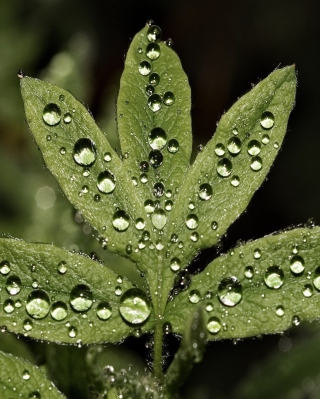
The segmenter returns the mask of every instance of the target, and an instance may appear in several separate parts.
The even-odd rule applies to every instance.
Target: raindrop
[[[311,297],[313,294],[313,288],[310,284],[306,284],[304,287],[303,291],[303,295],[306,297]]]
[[[259,156],[255,156],[251,158],[251,161],[250,166],[253,171],[259,171],[262,167],[262,160]]]
[[[261,140],[264,145],[268,144],[270,140],[270,139],[269,135],[265,134],[262,136],[262,140]]]
[[[253,253],[253,257],[256,259],[260,259],[261,257],[261,252],[259,248],[255,248],[257,249],[254,249]]]
[[[60,321],[65,319],[67,315],[67,306],[64,302],[60,301],[56,301],[58,302],[53,303],[50,310],[51,316],[54,320]]]
[[[107,320],[111,317],[112,313],[112,309],[108,302],[102,302],[98,305],[97,310],[97,317],[101,320]]]
[[[59,151],[61,155],[65,155],[66,153],[66,148],[65,147],[61,147]]]
[[[199,238],[199,234],[196,232],[195,232],[190,235],[190,239],[194,242],[197,242]]]
[[[160,150],[166,145],[167,141],[167,137],[165,132],[162,128],[158,127],[157,127],[153,129],[152,129],[149,135],[148,140],[150,147],[155,150]]]
[[[161,95],[156,94],[152,94],[148,99],[148,105],[150,109],[154,112],[159,111],[162,105],[162,100],[160,96]]]
[[[131,324],[135,325],[143,323],[147,320],[150,314],[151,310],[150,306],[149,301],[145,293],[141,290],[137,288],[132,288],[125,292],[121,298],[120,302],[119,311],[124,320]]]
[[[237,137],[233,137],[229,139],[227,146],[228,150],[231,154],[235,155],[239,153],[240,153],[242,144],[241,145],[241,140]]]
[[[224,155],[225,153],[225,147],[222,143],[218,143],[215,147],[215,151],[216,155],[220,157]]]
[[[175,272],[179,271],[181,266],[181,262],[180,259],[176,258],[172,258],[170,262],[170,267],[173,272]]]
[[[76,163],[82,166],[90,166],[95,162],[96,156],[96,148],[94,143],[91,139],[87,138],[80,138],[76,143],[74,147],[74,151],[73,156]]]
[[[146,48],[146,54],[149,59],[154,60],[158,59],[160,55],[161,51],[160,50],[160,46],[156,43],[149,43]]]
[[[206,183],[205,183],[201,185],[200,184],[198,195],[200,199],[205,201],[209,200],[212,196],[213,191],[212,190],[212,186]]]
[[[210,333],[214,334],[217,334],[221,329],[221,324],[220,320],[216,317],[212,317],[208,320],[207,325],[207,329]]]
[[[82,312],[88,311],[91,307],[93,303],[93,296],[92,292],[88,286],[84,284],[80,284],[75,286],[72,290],[70,294],[70,303],[72,307],[75,311]]]
[[[242,297],[242,288],[241,284],[236,277],[232,276],[233,277],[224,278],[220,283],[218,287],[218,297],[221,303],[225,305],[225,306],[229,306],[232,307],[236,305],[241,301]]]
[[[233,128],[232,131],[232,132],[234,135],[238,135],[239,133],[238,129],[237,128]]]
[[[141,171],[144,172],[148,172],[149,168],[149,163],[146,161],[142,161],[139,166]]]
[[[218,223],[215,221],[214,220],[211,224],[212,231],[213,230],[217,230],[218,226]]]
[[[51,126],[55,126],[55,125],[59,124],[59,123],[61,119],[61,111],[58,105],[54,104],[55,103],[50,103],[45,106],[43,110],[43,119],[45,123]]]
[[[155,196],[159,198],[163,196],[164,194],[165,188],[163,184],[164,183],[159,182],[155,184],[153,188],[153,192]]]
[[[33,324],[31,320],[27,319],[25,321],[24,319],[23,326],[23,327],[25,331],[29,331],[32,330],[33,326]]]
[[[165,203],[165,208],[167,211],[171,211],[172,210],[173,202],[170,200],[166,200]]]
[[[4,302],[3,307],[5,312],[9,314],[13,312],[15,308],[14,303],[14,301],[10,299],[8,299]]]
[[[11,276],[7,279],[6,284],[6,288],[7,292],[11,295],[15,295],[19,293],[21,289],[21,281],[19,277],[17,276]]]
[[[143,230],[145,227],[145,223],[143,219],[142,218],[138,218],[135,223],[135,226],[137,230]]]
[[[196,304],[200,301],[201,297],[199,291],[197,290],[192,290],[191,292],[190,290],[189,297],[189,301],[194,304]]]
[[[198,217],[194,214],[189,214],[186,219],[186,223],[185,221],[187,227],[192,230],[197,228],[198,226]]]
[[[190,210],[194,210],[195,209],[195,205],[193,201],[190,201],[188,207]]]
[[[150,213],[154,212],[155,208],[154,202],[151,200],[147,200],[144,202],[144,206],[147,213]]]
[[[156,209],[152,214],[151,216],[151,220],[154,227],[159,230],[163,229],[167,222],[167,217],[165,211],[161,209]]]
[[[149,83],[154,86],[157,86],[160,82],[160,76],[156,73],[152,73],[151,75],[150,73],[149,79]]]
[[[146,92],[147,96],[152,96],[150,95],[154,94],[155,90],[153,86],[152,85],[148,85],[147,87],[146,85]]]
[[[205,308],[207,312],[209,312],[213,311],[214,307],[213,309],[213,304],[211,303],[207,303],[206,308]]]
[[[63,119],[66,124],[69,124],[72,120],[72,115],[69,113],[67,113],[65,114]]]
[[[152,167],[157,168],[161,165],[163,161],[163,157],[162,153],[158,150],[154,150],[149,153],[149,161]]]
[[[297,255],[295,256],[293,256],[290,262],[290,267],[291,271],[295,274],[301,274],[304,270],[305,269],[304,264],[304,260],[301,256]]]
[[[41,290],[34,290],[28,297],[27,299],[26,308],[27,313],[33,318],[36,319],[41,319],[45,318],[48,314],[50,309],[50,300],[46,292]]]
[[[275,312],[277,316],[282,317],[284,314],[285,313],[284,308],[283,306],[279,305],[278,307],[277,305]]]
[[[74,338],[76,337],[78,332],[76,327],[72,326],[70,326],[68,330],[68,334],[70,338]]]
[[[217,170],[218,174],[222,177],[227,177],[231,174],[232,170],[232,163],[229,159],[225,158],[223,158],[218,162],[217,166]]]
[[[115,294],[116,296],[120,296],[122,293],[122,288],[120,286],[116,286],[115,289]]]
[[[169,152],[174,154],[174,153],[178,152],[179,148],[179,143],[176,139],[172,139],[170,140],[169,140],[168,144],[167,149]]]
[[[231,181],[231,185],[235,187],[238,187],[240,183],[240,179],[239,176],[236,175],[232,177]]]
[[[155,25],[151,25],[148,30],[147,33],[147,39],[151,42],[158,42],[161,40],[162,32],[161,28],[159,26]]]
[[[58,268],[58,272],[61,274],[65,274],[67,270],[66,262],[65,261],[61,261],[60,263],[59,261]]]
[[[112,223],[116,231],[121,232],[122,232],[128,229],[130,222],[129,216],[127,214],[124,210],[120,210],[114,213]]]
[[[106,162],[110,162],[112,158],[112,156],[110,152],[106,152],[104,155],[104,161]]]
[[[255,156],[259,154],[261,150],[261,146],[259,142],[256,140],[251,140],[248,144],[248,153],[253,156]]]
[[[175,101],[175,97],[173,93],[169,91],[167,92],[165,92],[163,96],[163,103],[168,106],[169,106],[173,105]]]
[[[280,267],[276,266],[270,266],[267,270],[264,277],[265,284],[270,288],[274,289],[278,289],[283,285],[284,281],[284,273],[282,269]]]
[[[147,61],[141,61],[138,68],[141,75],[146,76],[150,74],[151,72],[151,64]]]
[[[144,173],[140,175],[140,179],[141,183],[146,184],[148,181],[148,175],[145,173]]]
[[[97,186],[100,192],[105,193],[112,193],[114,190],[116,185],[114,175],[110,172],[106,170],[106,171],[101,172],[98,176],[97,181]]]
[[[2,261],[0,264],[0,274],[5,275],[9,274],[11,270],[10,263],[7,261]]]
[[[26,381],[30,379],[30,374],[28,370],[24,370],[23,374],[22,375],[23,380],[27,380]]]
[[[263,128],[267,130],[272,128],[274,125],[274,116],[271,112],[267,111],[263,113],[260,120],[260,123]]]

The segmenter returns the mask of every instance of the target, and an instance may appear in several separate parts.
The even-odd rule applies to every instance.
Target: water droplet
[[[306,284],[304,287],[303,291],[303,295],[308,298],[309,296],[310,298],[313,294],[313,288],[310,284]]]
[[[191,276],[189,272],[185,269],[180,271],[179,271],[174,280],[174,287],[175,287],[177,292],[186,290],[187,289],[188,289],[191,283]]]
[[[173,272],[175,272],[179,271],[181,266],[181,262],[180,259],[176,258],[172,258],[170,262],[170,267]]]
[[[313,280],[313,284],[315,288],[319,291],[320,291],[320,265],[315,271],[315,273],[314,271],[315,276]]]
[[[270,139],[269,135],[265,134],[262,136],[262,140],[261,140],[264,145],[268,144],[270,140]]]
[[[169,152],[174,154],[174,153],[178,152],[179,148],[179,143],[176,139],[172,139],[170,140],[169,140],[168,144],[167,149]]]
[[[140,175],[140,179],[141,183],[146,184],[148,181],[148,175],[145,173],[144,173]]]
[[[31,320],[27,319],[25,321],[24,319],[23,326],[23,327],[25,331],[29,331],[32,330],[33,326],[33,324]]]
[[[149,153],[149,161],[152,167],[157,168],[161,165],[163,161],[163,157],[162,153],[158,150],[154,150]]]
[[[142,161],[139,166],[141,171],[144,172],[148,172],[149,168],[149,163],[146,161]]]
[[[38,391],[34,391],[30,393],[28,397],[28,399],[41,399],[41,395]]]
[[[66,97],[62,94],[59,96],[59,100],[62,102],[64,102],[65,98]]]
[[[59,261],[58,268],[58,272],[61,274],[65,274],[67,270],[66,262],[65,261],[61,261],[60,263]]]
[[[304,264],[304,260],[301,256],[297,255],[295,256],[293,256],[290,262],[290,267],[291,271],[295,274],[301,274],[304,270],[305,269]]]
[[[277,305],[275,312],[277,316],[282,317],[284,314],[285,313],[284,308],[283,306],[279,305],[278,307]]]
[[[282,269],[278,266],[270,266],[267,270],[264,277],[265,284],[270,288],[274,289],[278,289],[283,285],[284,281],[284,273]]]
[[[120,302],[119,311],[124,320],[131,324],[135,325],[140,324],[146,321],[150,314],[151,310],[150,306],[149,301],[145,293],[141,290],[137,288],[132,288],[125,292],[121,298]]]
[[[165,42],[165,43],[168,47],[172,47],[173,45],[173,40],[170,38],[168,38]]]
[[[227,146],[228,150],[231,154],[235,155],[239,153],[240,153],[242,144],[241,145],[241,140],[237,137],[233,137],[229,139]]]
[[[10,299],[9,299],[5,300],[5,301],[3,305],[4,311],[9,314],[13,312],[15,308],[14,303],[14,301]]]
[[[175,100],[175,97],[173,93],[169,91],[167,92],[165,92],[163,96],[163,102],[166,106],[170,106],[174,104]]]
[[[245,277],[249,279],[253,278],[254,274],[254,268],[251,266],[247,266],[245,269],[244,273]]]
[[[261,257],[261,253],[260,249],[256,248],[257,249],[254,249],[253,253],[253,257],[256,259],[260,259]]]
[[[74,147],[74,152],[73,156],[76,163],[82,166],[90,166],[95,162],[96,156],[96,148],[94,143],[91,139],[87,138],[80,138],[76,143]]]
[[[155,112],[159,111],[162,105],[162,100],[160,96],[161,95],[156,94],[152,94],[148,99],[148,105],[150,109],[154,112]]]
[[[300,323],[301,322],[299,317],[297,316],[293,316],[292,321],[293,326],[298,326]]]
[[[108,302],[102,302],[98,305],[97,310],[97,317],[101,320],[107,320],[111,317],[112,313],[112,309]]]
[[[186,219],[186,224],[188,228],[192,230],[197,228],[198,226],[198,217],[194,214],[189,214]]]
[[[51,305],[50,314],[51,312],[51,317],[55,320],[60,321],[65,319],[68,313],[67,306],[64,302],[60,301],[57,301]]]
[[[140,46],[137,50],[138,53],[141,54],[143,53],[143,50]]]
[[[140,63],[138,69],[141,75],[146,76],[150,74],[152,69],[151,64],[147,61],[143,61],[141,62]]]
[[[208,320],[207,324],[207,328],[209,332],[213,334],[217,334],[221,329],[221,324],[220,320],[216,317],[212,317]]]
[[[43,119],[45,123],[51,126],[55,126],[55,125],[59,124],[59,123],[61,119],[61,111],[58,105],[54,104],[55,103],[50,103],[45,106],[43,110]]]
[[[142,218],[138,218],[135,223],[135,226],[137,230],[143,230],[145,227],[145,223],[143,219]]]
[[[261,151],[261,147],[260,143],[256,140],[251,140],[248,144],[248,153],[253,156],[258,155]]]
[[[127,214],[124,210],[120,210],[114,213],[112,223],[116,231],[122,232],[128,229],[130,222],[129,216]]]
[[[151,200],[147,200],[144,202],[144,206],[147,213],[150,213],[154,212],[155,208],[154,202]]]
[[[114,190],[116,185],[115,183],[115,179],[113,174],[107,170],[105,170],[98,175],[97,182],[97,186],[100,192],[105,193],[112,193]]]
[[[199,238],[199,234],[196,232],[195,232],[190,235],[190,239],[194,242],[197,242]]]
[[[271,112],[267,111],[263,113],[260,120],[260,123],[263,128],[267,130],[272,128],[274,125],[274,116]]]
[[[27,313],[33,318],[36,319],[41,319],[45,318],[48,314],[50,309],[50,300],[46,292],[41,290],[34,290],[34,291],[30,293],[27,299],[26,308]]]
[[[151,220],[154,227],[159,230],[163,229],[167,222],[167,217],[165,211],[162,209],[157,209],[152,213],[151,218]]]
[[[167,136],[165,132],[162,128],[158,127],[157,127],[153,129],[152,129],[149,135],[148,140],[150,147],[155,150],[160,150],[166,145],[167,141]]]
[[[6,288],[7,292],[11,295],[15,295],[19,293],[21,289],[21,281],[19,277],[17,276],[11,276],[7,279],[6,284]]]
[[[70,338],[74,338],[76,337],[78,332],[76,327],[72,326],[70,326],[68,330],[68,334]]]
[[[75,311],[82,312],[88,311],[91,307],[93,303],[93,296],[92,292],[88,286],[84,284],[79,284],[74,287],[71,291],[70,296],[70,303],[72,307]]]
[[[66,153],[66,148],[65,147],[61,147],[59,151],[61,155],[65,155]]]
[[[65,114],[63,119],[66,124],[69,124],[72,120],[72,116],[69,112]]]
[[[278,149],[279,147],[279,143],[277,142],[275,142],[273,146],[274,146],[275,149]]]
[[[255,156],[251,158],[251,161],[250,166],[253,171],[259,171],[262,167],[262,160],[259,156]]]
[[[106,152],[104,155],[104,161],[106,162],[110,162],[112,158],[112,156],[110,152]]]
[[[149,59],[154,60],[158,59],[160,55],[161,51],[160,50],[160,46],[156,43],[149,43],[146,48],[146,54]]]
[[[146,92],[147,96],[152,96],[150,95],[154,94],[155,90],[153,86],[151,85],[147,85],[146,88]]]
[[[161,39],[162,35],[162,31],[160,27],[156,25],[151,25],[148,30],[147,33],[147,39],[151,42],[159,42]]]
[[[177,234],[172,234],[170,240],[171,242],[176,243],[178,242],[179,238]]]
[[[213,230],[217,230],[218,226],[218,223],[215,221],[214,220],[211,224],[212,231]]]
[[[222,177],[227,177],[231,174],[232,170],[232,163],[229,159],[225,158],[223,158],[218,162],[217,166],[217,170],[218,174]]]
[[[115,294],[116,296],[120,296],[122,293],[122,288],[120,286],[116,286],[115,289]]]
[[[232,307],[236,305],[241,301],[242,297],[242,288],[241,284],[236,277],[232,276],[233,277],[224,278],[220,283],[218,287],[218,297],[221,303],[225,305],[226,306]]]
[[[172,210],[173,202],[170,200],[166,200],[165,203],[165,207],[166,211],[170,211]]]
[[[149,83],[154,86],[157,86],[160,82],[160,76],[156,73],[152,73],[151,75],[150,73],[149,79]]]
[[[0,274],[5,275],[9,274],[11,270],[10,263],[7,261],[2,261],[0,264]]]
[[[198,195],[200,199],[205,201],[209,200],[212,196],[213,191],[212,190],[212,186],[206,183],[205,183],[201,185],[200,184]]]
[[[28,380],[29,380],[31,376],[30,375],[29,371],[28,370],[24,370],[23,374],[22,375],[23,380],[27,381]]]
[[[236,175],[232,177],[231,181],[231,185],[235,187],[238,187],[240,183],[240,179],[239,176]]]
[[[197,290],[192,290],[191,292],[190,290],[189,297],[189,301],[194,304],[196,304],[200,301],[201,297],[200,292]]]
[[[96,194],[96,196],[95,194],[93,198],[95,202],[99,202],[101,198],[99,194]]]
[[[216,155],[220,157],[224,155],[225,153],[225,147],[222,143],[218,143],[215,148],[215,151]]]

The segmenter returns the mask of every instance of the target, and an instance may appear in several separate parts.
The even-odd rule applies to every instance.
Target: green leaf
[[[38,399],[42,398],[51,399],[62,399],[66,397],[58,391],[55,387],[40,370],[39,368],[24,360],[18,358],[12,355],[0,352],[0,394],[2,399]]]
[[[294,65],[275,71],[257,85],[248,93],[239,99],[221,119],[218,125],[216,133],[197,157],[189,172],[177,197],[172,211],[173,227],[171,232],[177,234],[182,241],[187,242],[193,241],[191,245],[184,245],[184,257],[191,260],[197,251],[215,244],[226,231],[230,225],[246,208],[255,191],[260,187],[274,161],[283,140],[286,130],[289,115],[294,103],[296,80]],[[173,256],[180,257],[181,250],[176,248]]]
[[[118,342],[129,335],[136,334],[137,329],[145,332],[151,329],[153,316],[147,317],[151,307],[146,307],[139,320],[139,314],[134,314],[130,305],[130,294],[140,297],[148,303],[146,298],[141,290],[133,288],[131,283],[119,277],[103,265],[84,256],[69,252],[54,246],[43,244],[27,243],[13,239],[1,238],[0,243],[1,256],[0,269],[0,323],[9,331],[42,340],[77,344],[84,343]],[[127,299],[119,311],[120,301]],[[139,323],[143,318],[148,320],[146,324]]]
[[[301,228],[266,237],[240,246],[212,261],[203,272],[192,277],[192,281],[188,290],[180,293],[167,307],[165,321],[171,323],[174,333],[183,333],[185,320],[192,311],[196,303],[203,303],[206,310],[206,321],[211,340],[217,340],[227,338],[239,338],[271,333],[278,333],[298,324],[304,320],[312,321],[319,317],[320,297],[320,254],[319,249],[320,227],[313,228]]]

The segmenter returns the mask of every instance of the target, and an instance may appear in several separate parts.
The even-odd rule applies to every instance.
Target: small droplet
[[[242,297],[242,287],[240,283],[236,277],[232,276],[233,277],[224,278],[220,283],[218,287],[218,297],[221,303],[225,305],[226,306],[232,307],[236,305],[241,301]]]
[[[24,370],[23,374],[22,375],[23,380],[27,381],[28,380],[29,380],[31,376],[30,375],[29,371],[28,370]]]
[[[149,301],[145,293],[140,289],[136,288],[132,288],[125,292],[121,298],[120,302],[119,311],[124,320],[130,324],[136,325],[144,323],[148,318],[150,314],[151,310]]]
[[[138,53],[141,54],[143,53],[143,50],[140,46],[137,50]]]
[[[261,257],[261,252],[259,248],[255,248],[257,249],[254,249],[253,254],[254,259],[260,259]]]
[[[97,317],[101,320],[107,320],[111,317],[112,313],[112,309],[108,302],[102,302],[98,305],[97,310]]]
[[[10,263],[7,261],[2,261],[0,264],[0,273],[1,275],[5,275],[9,274],[11,270]]]
[[[135,226],[137,230],[143,230],[145,227],[145,223],[143,219],[142,218],[138,218],[135,223]]]
[[[75,286],[72,290],[70,294],[70,303],[73,309],[78,312],[83,312],[88,311],[91,307],[93,303],[93,296],[92,292],[88,286],[84,284],[80,284]]]
[[[156,94],[152,94],[148,99],[148,105],[150,109],[154,112],[156,112],[160,110],[162,105],[162,100],[160,96],[161,95]]]
[[[160,27],[156,25],[151,25],[148,30],[147,33],[147,39],[151,42],[155,43],[160,41],[162,36],[162,31]]]
[[[253,171],[257,171],[261,170],[262,166],[262,160],[259,156],[255,156],[251,158],[251,161],[250,166]]]
[[[95,162],[96,156],[96,148],[94,143],[91,139],[87,138],[80,138],[76,143],[74,147],[74,152],[73,156],[76,163],[82,166],[90,166]]]
[[[112,224],[116,231],[122,232],[128,229],[130,223],[130,219],[126,212],[123,210],[119,210],[113,215],[113,219]]]
[[[28,399],[41,399],[41,395],[38,391],[34,391],[30,393],[28,397]]]
[[[41,319],[45,318],[48,314],[50,309],[50,300],[46,292],[42,290],[34,290],[28,297],[27,299],[26,308],[27,313],[33,318],[36,319]]]
[[[65,147],[61,147],[59,151],[61,155],[65,155],[66,153],[66,148]]]
[[[267,130],[272,128],[274,125],[274,116],[271,112],[267,111],[263,113],[260,120],[260,123],[263,128]]]
[[[198,290],[192,290],[191,292],[190,290],[189,297],[189,301],[194,304],[196,304],[200,301],[201,297],[201,296]]]
[[[146,48],[146,54],[149,59],[154,60],[158,59],[160,55],[161,51],[160,50],[160,46],[156,43],[149,43]]]
[[[215,221],[214,220],[211,224],[212,231],[213,230],[217,230],[218,226],[218,223]]]
[[[277,149],[279,148],[279,143],[277,142],[275,142],[273,146],[276,150]]]
[[[151,220],[154,227],[159,230],[163,229],[167,222],[167,218],[166,214],[164,210],[159,208],[154,211],[151,216]]]
[[[171,211],[172,210],[173,202],[170,200],[166,200],[165,203],[165,208],[167,211]]]
[[[150,165],[154,168],[156,168],[160,167],[163,161],[163,156],[160,150],[154,150],[149,153],[149,161]]]
[[[116,286],[115,289],[115,295],[118,296],[122,295],[122,288],[120,286]]]
[[[232,163],[229,159],[225,158],[223,158],[218,162],[217,166],[217,170],[218,174],[222,177],[227,177],[231,174],[232,170]]]
[[[12,313],[15,309],[14,301],[10,299],[8,299],[4,301],[3,306],[4,311],[8,314]]]
[[[115,179],[113,174],[107,170],[105,170],[98,175],[97,182],[97,186],[100,192],[109,194],[113,192],[115,188],[116,184],[115,183]]]
[[[23,325],[23,329],[28,332],[29,331],[31,331],[33,327],[33,324],[31,320],[27,319],[25,321],[24,319]]]
[[[149,135],[148,140],[150,147],[155,150],[160,150],[166,145],[167,141],[167,136],[165,132],[162,128],[158,127],[157,127],[153,129],[152,129]]]
[[[277,305],[275,312],[277,316],[282,317],[284,314],[285,313],[284,308],[283,306],[279,305],[278,307]]]
[[[319,291],[320,291],[320,266],[318,267],[317,267],[314,273],[315,276],[313,280],[313,284],[315,288]]]
[[[177,152],[178,152],[179,148],[179,143],[176,139],[172,139],[170,140],[169,140],[167,148],[168,152],[169,152],[173,154]]]
[[[75,338],[77,336],[78,332],[76,327],[72,326],[70,326],[68,330],[68,334],[70,338]]]
[[[310,284],[306,284],[304,287],[303,291],[303,295],[307,298],[312,296],[313,294],[313,288]]]
[[[60,263],[59,261],[58,268],[58,272],[61,274],[65,274],[67,270],[66,262],[65,261],[61,261]]]
[[[72,120],[72,116],[69,112],[65,114],[63,119],[66,124],[69,124]]]
[[[216,155],[220,157],[224,155],[225,153],[225,147],[222,143],[218,143],[215,148],[215,151]]]
[[[292,321],[293,326],[297,326],[299,325],[301,321],[299,317],[297,316],[293,316]]]
[[[174,104],[175,100],[175,97],[173,93],[169,91],[167,92],[165,92],[163,96],[163,102],[166,106],[170,106]]]
[[[191,241],[196,242],[197,242],[199,238],[199,234],[196,232],[195,232],[191,234],[190,237]]]
[[[50,313],[52,318],[55,320],[59,321],[64,320],[67,316],[68,311],[67,306],[64,302],[60,301],[57,301],[51,305]]]
[[[160,76],[156,73],[152,73],[151,75],[150,73],[149,79],[149,83],[154,86],[157,86],[160,82]]]
[[[43,110],[43,119],[46,124],[52,126],[58,125],[61,119],[61,111],[58,105],[53,103],[50,103],[45,106]]]
[[[251,140],[248,144],[248,153],[253,156],[254,156],[258,155],[261,151],[261,147],[260,143],[256,140]]]
[[[246,266],[244,273],[245,277],[249,279],[252,279],[254,275],[254,268],[251,266]]]
[[[151,200],[147,200],[144,202],[144,206],[147,213],[150,213],[154,212],[155,208],[154,202]]]
[[[104,155],[104,161],[106,162],[110,162],[112,158],[112,156],[110,152],[106,152]]]
[[[17,276],[11,276],[7,279],[6,284],[6,288],[7,292],[11,295],[16,295],[20,292],[21,288],[21,281],[19,277]]]
[[[264,276],[264,280],[267,287],[274,289],[278,289],[283,285],[284,281],[284,273],[282,269],[278,266],[270,266],[267,270]]]
[[[151,64],[147,61],[143,61],[141,62],[140,63],[138,69],[141,75],[146,76],[150,74],[152,69]]]
[[[172,258],[170,262],[170,267],[173,272],[175,272],[179,271],[181,266],[181,262],[179,258]]]
[[[217,334],[221,329],[221,324],[220,320],[216,317],[212,317],[208,320],[207,325],[207,330],[212,334]]]
[[[264,134],[262,137],[262,140],[261,140],[264,145],[268,144],[270,140],[270,138],[268,134]]]
[[[241,149],[242,146],[241,141],[238,137],[233,137],[229,139],[227,146],[228,150],[231,154],[235,155],[239,153],[240,153]]]
[[[296,255],[294,256],[293,256],[290,262],[290,267],[291,271],[295,274],[301,274],[304,270],[305,269],[304,264],[304,260],[301,256],[297,255]]]
[[[239,176],[236,175],[232,177],[231,181],[231,185],[234,187],[238,187],[240,183],[240,179]]]
[[[198,195],[201,200],[205,201],[209,200],[212,196],[213,190],[212,191],[212,186],[206,183],[203,183],[205,184],[200,185]]]
[[[155,90],[153,86],[151,85],[147,85],[146,88],[146,92],[147,96],[152,96],[150,95],[154,94]]]
[[[173,40],[170,38],[168,38],[165,42],[165,43],[168,47],[172,47],[173,45]]]
[[[186,219],[186,223],[185,221],[187,227],[192,230],[197,228],[198,226],[198,217],[194,214],[189,214]]]
[[[145,173],[144,173],[140,175],[140,179],[141,183],[146,184],[148,181],[148,175]]]
[[[100,202],[101,197],[99,196],[101,195],[97,194],[96,195],[95,194],[93,198],[95,202]]]
[[[148,172],[149,168],[149,163],[146,161],[142,161],[139,166],[141,171],[144,172]]]

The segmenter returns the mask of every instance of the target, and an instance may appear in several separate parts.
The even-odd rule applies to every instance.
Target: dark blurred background
[[[51,81],[69,90],[90,109],[100,125],[112,138],[115,134],[115,103],[126,52],[133,37],[151,17],[163,29],[163,39],[172,38],[174,49],[180,57],[192,89],[192,108],[194,145],[205,144],[215,131],[216,123],[224,112],[242,95],[277,67],[296,64],[299,83],[295,108],[289,121],[289,129],[282,149],[264,185],[255,195],[247,211],[231,228],[225,242],[226,249],[234,245],[237,240],[254,239],[284,228],[306,223],[310,217],[320,224],[320,76],[319,72],[320,50],[320,3],[315,0],[244,0],[240,1],[192,0],[133,1],[115,0],[0,0],[0,231],[28,240],[51,242],[69,249],[101,252],[91,230],[63,197],[49,173],[44,169],[40,154],[32,141],[26,126],[17,73],[22,67],[27,75]],[[230,379],[235,384],[247,371],[252,361],[279,347],[279,337],[265,337],[261,341],[251,340],[242,341],[235,347],[229,342],[211,344],[203,363],[195,369],[192,381],[194,392],[201,386],[201,398],[209,398],[213,383],[225,394],[231,390]],[[288,333],[291,338],[297,333]],[[109,255],[101,254],[104,259]]]

